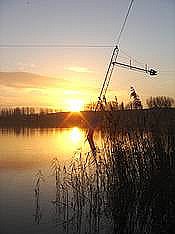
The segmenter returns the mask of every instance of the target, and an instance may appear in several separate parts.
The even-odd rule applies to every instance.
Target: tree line
[[[4,117],[13,116],[23,116],[40,115],[46,115],[52,113],[56,113],[57,111],[56,109],[48,108],[41,108],[37,109],[39,108],[29,107],[11,107],[7,108],[7,107],[5,108],[0,108],[0,116]]]
[[[126,110],[139,109],[143,109],[143,105],[142,102],[139,97],[136,93],[134,89],[131,93],[130,98],[131,100],[127,103],[125,105],[123,101],[119,103],[117,100],[117,97],[115,97],[115,99],[111,101],[107,101],[105,97],[102,99],[100,105],[102,109],[115,111],[118,110]],[[175,103],[175,101],[172,97],[164,96],[160,96],[152,97],[152,96],[147,99],[146,100],[146,108],[153,109],[166,108],[170,108],[174,107]],[[97,102],[93,102],[91,103],[86,105],[85,108],[86,111],[93,111],[95,110],[97,106]],[[99,110],[100,110],[100,108],[96,109]]]
[[[118,102],[117,97],[113,98],[115,99],[108,102],[104,96],[102,100],[97,111],[102,109],[115,111],[120,110],[122,110],[143,109],[143,105],[138,95],[134,89],[131,89],[130,100],[131,101],[126,104],[123,103],[125,102]],[[59,111],[58,110],[50,108],[44,108],[24,107],[17,107],[13,108],[0,108],[0,116],[3,117],[16,116],[16,117],[20,116],[24,116],[39,115],[39,116],[46,115],[53,113],[57,113]],[[172,97],[164,96],[157,96],[155,97],[150,97],[146,100],[146,104],[147,108],[152,108],[156,109],[163,108],[170,108],[174,107],[175,101]],[[97,102],[93,102],[84,106],[84,111],[92,111],[96,110]]]

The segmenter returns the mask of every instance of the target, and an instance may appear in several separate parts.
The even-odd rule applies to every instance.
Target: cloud
[[[63,79],[53,78],[45,76],[38,75],[30,73],[24,72],[0,72],[0,82],[1,86],[4,86],[16,88],[54,88],[62,86],[69,83],[67,81]]]
[[[74,98],[77,97],[87,100],[92,96],[96,95],[97,89],[94,85],[90,83],[88,79],[81,81],[80,80],[76,81],[70,76],[65,79],[48,77],[30,73],[24,72],[0,72],[0,105],[3,106],[15,105],[32,106],[41,106],[45,105],[49,106],[56,106],[61,105],[66,97]]]
[[[94,72],[90,70],[86,67],[72,66],[73,67],[68,67],[64,70],[66,70],[78,73],[90,73]]]

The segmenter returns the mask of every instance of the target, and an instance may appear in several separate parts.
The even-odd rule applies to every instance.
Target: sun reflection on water
[[[11,169],[15,170],[24,169],[28,168],[29,169],[47,168],[53,158],[57,157],[60,161],[64,163],[71,160],[77,150],[81,149],[81,153],[85,153],[89,151],[89,144],[85,143],[86,135],[86,130],[76,127],[72,128],[62,129],[36,129],[20,131],[18,135],[14,132],[4,133],[0,132],[0,169]]]
[[[77,144],[81,142],[82,138],[82,133],[78,127],[74,127],[74,129],[73,127],[70,133],[70,137],[71,141],[73,144]]]

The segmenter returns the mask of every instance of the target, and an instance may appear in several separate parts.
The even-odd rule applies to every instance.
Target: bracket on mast
[[[157,71],[153,69],[148,69],[147,64],[145,68],[141,68],[136,66],[132,66],[131,63],[131,62],[130,60],[130,64],[128,64],[117,62],[116,61],[112,63],[114,64],[112,65],[116,65],[124,68],[128,68],[132,70],[144,72],[149,73],[149,75],[153,76],[157,75]]]

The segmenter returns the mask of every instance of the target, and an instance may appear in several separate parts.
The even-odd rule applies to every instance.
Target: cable
[[[72,44],[57,44],[53,45],[49,44],[42,44],[44,45],[38,44],[39,45],[35,44],[36,45],[30,44],[8,44],[0,45],[0,48],[11,48],[15,47],[17,48],[22,47],[20,48],[27,47],[25,48],[29,47],[30,49],[30,47],[34,48],[39,47],[52,47],[69,48],[100,48],[110,48],[113,46],[109,45],[96,45],[80,44],[76,45]],[[120,39],[125,27],[131,8],[133,4],[134,0],[131,0],[127,13],[124,20],[123,24],[119,33],[119,35],[117,41],[117,46],[119,43]]]
[[[109,86],[109,85],[112,75],[114,68],[114,64],[117,60],[119,52],[119,50],[118,46],[123,32],[127,21],[127,19],[129,15],[132,5],[134,1],[135,0],[131,0],[126,16],[125,16],[123,24],[119,33],[116,46],[114,47],[112,55],[109,63],[108,68],[106,72],[105,78],[100,92],[99,99],[95,108],[95,111],[97,111],[99,105],[101,105],[101,97],[104,97],[105,99],[105,95]],[[93,139],[93,132],[94,132],[93,128],[89,128],[88,134],[87,137],[89,143],[92,151],[94,155],[95,157],[96,155],[96,148]]]
[[[117,41],[117,44],[118,46],[121,38],[121,36],[124,30],[127,20],[128,17],[133,4],[134,0],[131,0],[127,13],[124,20],[123,24],[119,33]]]
[[[120,49],[120,51],[130,59],[131,59],[138,64],[142,66],[146,65],[142,62],[140,61],[139,61],[132,56],[130,55],[126,52]]]
[[[9,44],[3,45],[4,44],[0,45],[0,48],[38,48],[36,47],[41,48],[47,47],[50,48],[57,48],[55,47],[62,48],[110,48],[114,47],[112,45],[94,44],[52,44],[54,45],[50,44],[11,44],[7,45]]]
[[[108,68],[106,72],[104,81],[100,92],[99,99],[100,100],[103,95],[104,97],[106,93],[111,79],[114,68],[114,65],[117,60],[119,52],[119,50],[118,46],[123,32],[129,15],[131,8],[133,4],[134,0],[131,0],[123,23],[120,31],[118,37],[116,45],[113,50],[113,52],[109,63]]]

